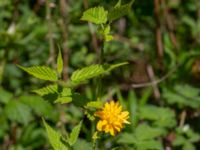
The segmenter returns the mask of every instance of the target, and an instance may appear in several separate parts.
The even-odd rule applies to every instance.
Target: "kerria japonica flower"
[[[97,130],[99,131],[103,131],[107,133],[109,133],[113,136],[118,132],[122,131],[121,130],[124,126],[124,124],[129,124],[131,123],[126,120],[129,118],[129,112],[127,111],[122,111],[122,106],[117,102],[112,101],[110,102],[106,102],[102,110],[96,112],[95,115],[96,116],[100,118],[100,119],[97,124]]]

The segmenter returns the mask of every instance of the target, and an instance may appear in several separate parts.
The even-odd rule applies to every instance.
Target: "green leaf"
[[[58,91],[58,85],[54,84],[55,85],[49,85],[45,87],[35,90],[33,90],[33,92],[41,96],[47,95],[53,93],[57,93]]]
[[[62,54],[60,49],[59,47],[59,51],[57,59],[57,70],[59,74],[61,74],[63,70],[63,63]]]
[[[118,0],[118,1],[114,7],[115,8],[122,6],[121,5],[121,0]]]
[[[124,62],[126,63],[122,63],[111,65],[106,64],[104,65],[98,65],[100,64],[93,65],[77,70],[74,72],[73,73],[71,77],[72,82],[77,83],[79,83],[94,77],[96,77],[107,72],[111,71],[113,69],[123,65],[125,65],[128,63]]]
[[[61,141],[62,137],[61,134],[56,131],[47,124],[43,118],[43,122],[47,132],[49,140],[51,145],[54,149],[55,150],[68,150],[68,147],[62,143],[64,142]]]
[[[86,106],[86,107],[97,108],[101,108],[103,106],[103,102],[101,101],[90,101],[92,102],[88,102]]]
[[[105,35],[106,35],[110,33],[110,25],[108,25],[104,28],[103,33]]]
[[[180,135],[176,135],[175,141],[174,139],[172,143],[174,146],[178,146],[182,145],[187,142],[187,140],[184,136]]]
[[[73,145],[73,149],[76,150],[92,150],[91,143],[89,143],[85,140],[81,139],[78,139],[76,143]]]
[[[31,108],[27,106],[28,105],[22,103],[21,101],[17,100],[13,100],[9,101],[5,107],[4,111],[5,111],[6,116],[12,121],[17,121],[15,122],[21,123],[27,125],[32,119]]]
[[[103,7],[93,7],[95,8],[91,8],[87,10],[84,12],[82,18],[81,16],[81,20],[86,21],[87,21],[97,24],[103,24],[107,22],[107,16],[108,12],[106,10],[105,11]]]
[[[85,111],[85,114],[90,121],[94,121],[95,120],[94,113],[94,112],[89,111]]]
[[[127,133],[123,133],[123,135],[122,133],[117,141],[117,143],[130,144],[134,144],[138,142],[138,140],[132,135],[134,134]]]
[[[37,78],[45,80],[53,81],[57,81],[57,75],[55,71],[48,67],[44,66],[37,66],[29,67],[17,66],[26,72],[32,75]]]
[[[91,65],[91,66],[80,69],[74,72],[73,73],[71,77],[71,80],[74,82],[81,82],[94,77],[99,75],[105,72],[105,71],[102,65]]]
[[[114,8],[110,11],[109,10],[108,16],[108,20],[111,22],[123,16],[128,14],[129,12],[130,14],[131,7],[133,3],[133,0],[127,4],[123,5],[120,5],[121,1],[120,3],[118,2]]]
[[[113,40],[113,36],[111,35],[105,35],[105,41],[108,42],[112,40]]]
[[[13,96],[13,94],[7,91],[2,88],[0,88],[0,102],[6,104],[10,101]]]
[[[189,139],[187,140],[192,143],[200,141],[200,134],[196,132],[194,132],[194,131],[190,129],[189,131],[188,129],[187,135]]]
[[[140,119],[145,119],[146,121],[146,119],[154,121],[154,125],[161,127],[174,127],[176,124],[175,114],[171,109],[167,108],[159,107],[151,105],[144,105],[146,106],[141,106],[139,109],[139,115]]]
[[[68,103],[72,101],[73,100],[72,96],[73,94],[71,89],[69,88],[63,88],[61,93],[59,97],[56,99],[55,103],[59,103],[57,102],[64,104],[64,103]]]
[[[166,101],[170,104],[178,104],[179,107],[190,106],[188,107],[195,108],[199,108],[200,106],[200,99],[199,95],[200,93],[200,89],[193,87],[189,85],[175,85],[174,89],[171,90],[166,88],[163,89],[163,96]]]
[[[141,141],[144,140],[148,140],[158,137],[162,135],[165,135],[165,130],[161,128],[157,128],[157,127],[155,128],[150,126],[146,124],[142,124],[138,126],[135,131],[135,135],[137,139]]]
[[[56,111],[54,111],[53,106],[48,102],[43,100],[41,97],[37,96],[27,95],[29,96],[22,96],[18,99],[22,102],[31,108],[35,114],[36,113],[38,116],[42,116],[46,118],[50,118],[53,119],[53,117],[57,117],[54,115],[56,115]]]
[[[59,103],[63,104],[70,103],[72,101],[72,97],[58,97],[55,101],[55,103]]]
[[[136,146],[138,150],[164,150],[164,149],[161,142],[156,140],[149,140],[145,141],[142,141],[135,144],[138,146]]]
[[[71,146],[74,144],[76,143],[74,142],[76,142],[79,135],[82,124],[82,120],[77,126],[75,126],[70,134],[68,141]]]
[[[186,142],[183,147],[183,150],[196,150],[195,146],[192,144],[188,142]]]

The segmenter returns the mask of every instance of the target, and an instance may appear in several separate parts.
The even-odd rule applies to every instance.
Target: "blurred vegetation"
[[[114,99],[120,101],[124,108],[130,112],[130,119],[131,125],[127,126],[121,133],[114,138],[106,135],[101,138],[97,144],[99,149],[140,150],[160,150],[165,149],[182,150],[194,150],[200,148],[200,25],[200,0],[157,0],[143,1],[135,0],[130,13],[126,16],[115,22],[112,26],[113,30],[114,40],[105,44],[105,61],[109,63],[115,63],[128,61],[129,65],[123,67],[115,70],[108,76],[104,77],[102,82],[104,86],[103,91],[104,95],[103,99],[107,100]],[[18,68],[17,64],[24,66],[41,65],[45,64],[54,68],[59,44],[62,50],[64,61],[64,68],[63,79],[68,80],[69,76],[75,70],[98,62],[99,51],[101,43],[98,39],[98,34],[95,34],[97,29],[93,25],[80,21],[83,11],[91,7],[99,5],[103,6],[107,9],[115,5],[117,1],[83,0],[28,0],[0,0],[0,149],[5,150],[46,150],[50,148],[41,118],[44,117],[53,126],[58,128],[61,132],[65,130],[70,131],[79,122],[80,118],[84,119],[84,125],[82,129],[80,137],[74,146],[74,150],[91,150],[91,138],[94,127],[84,116],[84,112],[70,104],[66,105],[58,105],[35,95],[31,90],[45,86],[43,82],[31,77]],[[95,82],[89,80],[89,84],[79,86],[78,91],[93,99]],[[121,1],[125,3],[129,1]]]

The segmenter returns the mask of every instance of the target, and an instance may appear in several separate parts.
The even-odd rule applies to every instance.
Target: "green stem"
[[[104,61],[104,41],[101,47],[100,56],[100,63],[101,65]]]
[[[95,150],[96,150],[96,146],[97,140],[95,138],[93,141],[92,149]]]

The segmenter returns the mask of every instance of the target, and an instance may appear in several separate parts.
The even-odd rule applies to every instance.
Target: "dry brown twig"
[[[153,68],[151,65],[147,65],[147,72],[151,82],[154,82],[155,81],[155,77],[154,73]],[[158,99],[160,99],[160,92],[158,87],[157,84],[153,83],[152,86],[155,98]]]
[[[157,80],[152,81],[154,82],[148,82],[140,84],[133,84],[131,85],[133,89],[134,88],[139,88],[151,86],[157,84],[158,84],[163,81],[167,79],[170,75],[176,71],[178,67],[178,65],[175,67],[165,75],[159,79]]]
[[[61,28],[62,35],[63,41],[62,41],[63,57],[63,80],[68,80],[68,71],[67,67],[68,69],[69,57],[70,51],[67,45],[68,37],[68,27],[67,29],[68,23],[67,24],[68,14],[68,1],[66,0],[60,0],[59,6],[60,4],[60,10],[61,18],[59,23]]]

